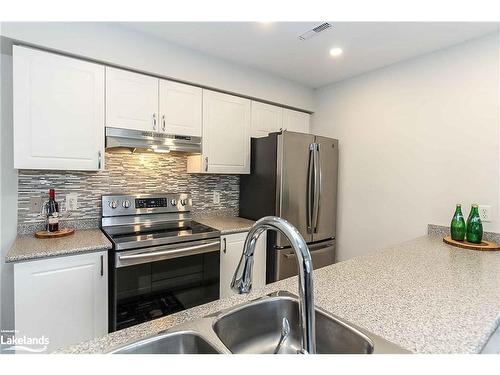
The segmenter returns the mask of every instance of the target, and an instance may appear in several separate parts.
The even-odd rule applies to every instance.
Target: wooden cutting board
[[[443,242],[450,245],[457,247],[471,250],[486,251],[495,251],[500,250],[500,244],[488,241],[483,241],[479,244],[475,244],[467,241],[466,240],[462,241],[457,241],[452,239],[450,235],[443,238]]]
[[[40,231],[35,233],[35,237],[43,239],[50,238],[55,238],[68,236],[74,233],[76,231],[73,229],[65,228],[67,229],[62,229],[58,231],[52,232],[44,231]]]

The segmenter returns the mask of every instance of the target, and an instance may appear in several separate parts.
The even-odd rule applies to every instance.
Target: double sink
[[[237,354],[271,354],[278,350],[278,354],[296,354],[301,348],[301,341],[299,319],[299,304],[296,296],[288,292],[280,291],[237,306],[212,314],[200,319],[181,324],[161,333],[115,349],[109,353],[116,354]],[[316,345],[318,354],[350,354],[405,353],[409,352],[390,342],[338,318],[317,307],[315,311],[316,331]],[[284,318],[289,322],[289,332],[283,338],[283,324]]]

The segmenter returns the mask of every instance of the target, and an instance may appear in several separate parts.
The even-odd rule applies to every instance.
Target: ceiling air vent
[[[316,36],[320,33],[325,31],[333,27],[333,25],[327,22],[325,22],[306,32],[299,36],[300,41],[301,40],[306,40],[310,39],[315,36]]]

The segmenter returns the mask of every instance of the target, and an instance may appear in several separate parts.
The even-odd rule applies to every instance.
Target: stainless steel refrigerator
[[[240,176],[240,216],[255,220],[268,215],[278,216],[287,220],[296,227],[308,244],[315,269],[334,263],[335,259],[336,211],[338,164],[338,140],[309,134],[284,131],[278,133],[273,133],[263,138],[251,138],[251,174]],[[286,278],[297,274],[297,269],[295,256],[286,238],[273,231],[268,231],[267,242],[267,252],[266,279],[268,283]]]

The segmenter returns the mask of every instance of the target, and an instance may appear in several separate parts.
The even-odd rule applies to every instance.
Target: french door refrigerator
[[[334,263],[335,255],[336,211],[338,160],[338,140],[314,135],[285,131],[278,133],[272,133],[263,138],[251,138],[251,174],[240,176],[240,216],[255,220],[270,215],[282,217],[295,226],[308,244],[315,269]],[[267,283],[283,279],[298,274],[295,256],[286,238],[275,231],[268,231],[267,240],[267,252],[266,279]]]

